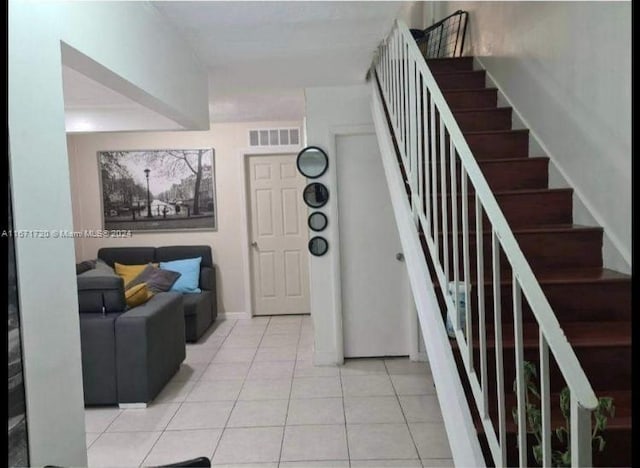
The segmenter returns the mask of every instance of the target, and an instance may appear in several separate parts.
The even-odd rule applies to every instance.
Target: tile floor
[[[315,367],[312,362],[313,334],[310,316],[280,316],[218,322],[197,344],[187,344],[187,357],[180,369],[155,400],[145,409],[89,408],[85,411],[89,467],[153,466],[207,455],[215,466],[275,468],[312,467],[432,467],[453,466],[440,411],[427,363],[410,362],[407,358],[347,360],[342,367]]]

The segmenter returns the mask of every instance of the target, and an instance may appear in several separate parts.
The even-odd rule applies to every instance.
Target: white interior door
[[[252,288],[254,315],[310,314],[309,295],[309,279],[307,251],[308,235],[306,224],[306,207],[302,199],[302,193],[307,181],[296,170],[296,155],[249,156],[248,173],[248,185],[250,204],[250,234],[253,284]]]
[[[402,356],[410,354],[411,315],[408,301],[410,294],[405,264],[395,256],[402,251],[376,138],[374,134],[337,136],[337,162],[338,194],[344,350],[344,357],[387,356]]]

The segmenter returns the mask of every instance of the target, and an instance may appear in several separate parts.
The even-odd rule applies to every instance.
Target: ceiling
[[[210,2],[206,1],[157,1],[151,3],[188,42],[209,71],[210,118],[212,122],[275,120],[298,120],[304,116],[304,87],[342,85],[362,83],[376,47],[385,36],[405,2],[362,1],[358,2],[294,1],[255,2],[239,1]],[[135,109],[135,103],[69,69],[64,71],[66,110],[80,122],[84,111],[90,121],[89,111],[95,117],[102,115],[113,117],[119,109],[128,116],[141,112],[138,124],[161,125],[163,130],[171,122],[176,129],[181,127],[146,109]]]

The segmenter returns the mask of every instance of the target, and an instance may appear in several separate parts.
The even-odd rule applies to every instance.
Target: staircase
[[[603,229],[572,224],[572,189],[549,189],[548,184],[548,158],[529,154],[528,129],[511,129],[512,108],[497,106],[497,89],[485,87],[485,70],[473,70],[473,57],[427,59],[429,66],[510,226],[598,397],[613,396],[616,411],[603,435],[607,443],[603,452],[593,452],[594,466],[631,466],[631,278],[627,275],[603,268],[602,254]],[[510,275],[506,274],[503,280],[502,294],[503,344],[505,363],[505,387],[507,408],[516,407],[513,390],[514,364],[512,315],[510,308]],[[538,326],[526,305],[523,310],[525,359],[537,364],[538,348]],[[507,459],[510,467],[517,463],[516,426],[508,409],[507,416],[508,441]],[[559,393],[564,383],[552,365],[551,390],[551,404],[559,402]],[[487,307],[492,308],[492,279],[488,274],[484,281]],[[558,407],[552,407],[552,428],[565,423]],[[485,258],[490,257],[490,231],[484,231]],[[471,294],[472,312],[477,310],[477,296]],[[508,273],[508,264],[503,256],[501,265],[503,272]],[[494,381],[495,368],[489,365],[490,382]],[[479,367],[479,353],[477,347],[474,351],[474,360]],[[471,258],[475,260],[475,245],[471,244]],[[488,346],[491,355],[495,344],[489,341]],[[463,369],[462,362],[458,359],[459,368]]]
[[[398,58],[400,79],[394,78],[394,61],[387,59],[377,71],[377,89],[386,96],[384,109],[408,199],[443,319],[447,309],[451,310],[451,294],[441,286],[464,275],[471,288],[468,295],[470,326],[458,326],[460,335],[450,342],[487,465],[537,466],[530,449],[535,439],[528,434],[525,464],[517,445],[518,428],[511,411],[518,406],[514,382],[522,359],[530,362],[548,379],[550,431],[566,423],[558,405],[560,392],[567,383],[561,366],[549,352],[549,362],[541,362],[542,334],[539,316],[524,295],[519,304],[520,283],[514,295],[514,264],[501,248],[486,212],[474,204],[478,201],[472,183],[463,189],[461,180],[467,176],[459,157],[452,160],[454,130],[444,131],[429,93],[418,84],[428,81],[418,65],[402,64],[414,48],[390,40],[388,47]],[[631,466],[631,277],[602,267],[603,228],[573,224],[572,189],[548,188],[549,157],[529,153],[529,130],[512,128],[512,108],[498,106],[498,89],[487,87],[485,71],[474,69],[473,57],[425,59],[427,65],[499,207],[596,396],[614,398],[615,412],[602,435],[607,442],[603,451],[592,450],[593,466]],[[499,439],[505,463],[495,462],[496,445],[484,433],[490,427],[496,428],[492,440]],[[469,365],[473,368],[483,396],[478,397],[478,384],[469,380]],[[497,337],[493,312],[497,307],[501,328]],[[457,224],[468,219],[468,237]],[[487,401],[484,421],[478,399]],[[502,400],[505,413],[501,421],[499,407]],[[553,436],[550,447],[560,448]],[[461,255],[463,243],[469,255]],[[502,380],[504,396],[498,390]],[[503,365],[498,368],[497,354]]]

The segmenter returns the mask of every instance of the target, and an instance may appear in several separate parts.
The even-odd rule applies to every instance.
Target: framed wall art
[[[172,149],[154,150],[98,151],[102,208],[103,228],[107,230],[128,230],[135,232],[188,230],[217,230],[214,151],[211,147],[206,149]]]

